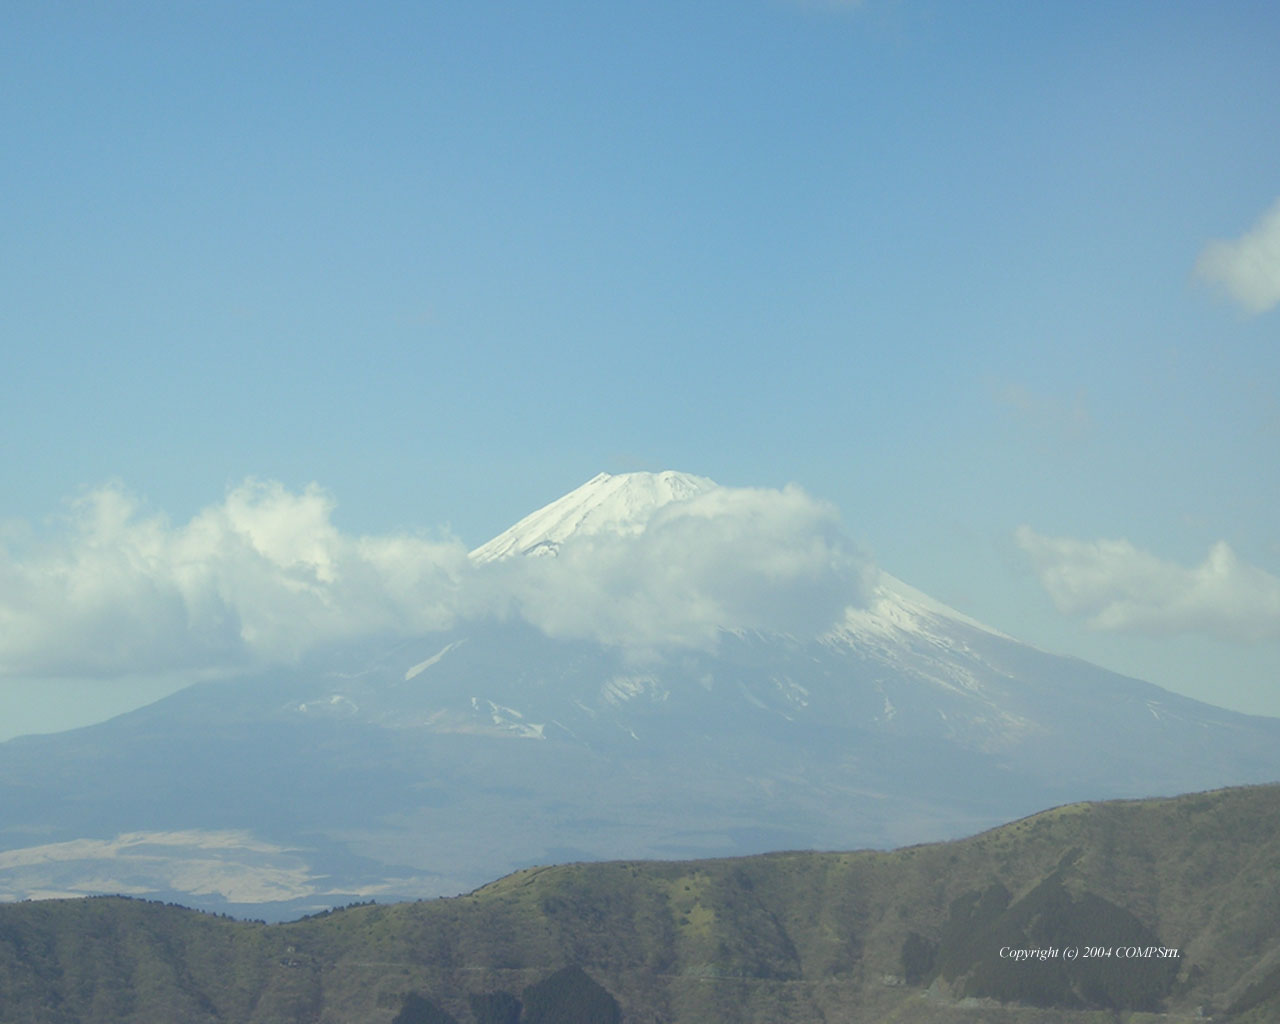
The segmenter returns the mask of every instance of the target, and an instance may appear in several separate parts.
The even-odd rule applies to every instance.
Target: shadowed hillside
[[[364,905],[271,927],[120,897],[0,906],[0,1019],[39,1022],[380,1022],[404,1024],[539,1024],[543,1022],[832,1022],[852,1019],[924,1022],[1039,1022],[1181,1020],[1214,1017],[1258,1024],[1280,1018],[1280,785],[1155,800],[1066,806],[957,842],[880,853],[781,853],[749,858],[686,862],[622,862],[527,869],[455,899],[383,906]]]

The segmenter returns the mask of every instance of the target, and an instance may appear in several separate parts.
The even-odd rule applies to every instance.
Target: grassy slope
[[[517,995],[565,965],[578,964],[619,999],[628,1021],[750,1022],[862,1020],[1032,1022],[1116,1021],[1112,1011],[1035,1009],[962,998],[984,971],[1011,970],[981,947],[983,932],[960,914],[985,892],[1006,894],[988,908],[993,936],[1005,935],[1033,910],[1041,924],[1064,906],[1115,906],[1184,955],[1164,1002],[1174,1021],[1235,1008],[1241,1020],[1280,1020],[1280,785],[1161,800],[1064,807],[958,842],[880,853],[781,853],[737,860],[587,864],[525,870],[458,899],[350,909],[284,926],[242,923],[139,901],[95,899],[0,906],[0,1020],[7,1022],[391,1021],[414,990],[429,996],[463,1024],[473,1024],[468,993],[504,991]],[[903,985],[903,948],[910,934],[954,970],[933,968],[918,986]],[[1123,972],[1163,969],[1150,960],[1108,967]]]

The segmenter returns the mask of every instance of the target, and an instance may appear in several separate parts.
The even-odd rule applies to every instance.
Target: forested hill
[[[1261,786],[1167,799],[1064,806],[961,841],[886,852],[788,853],[711,861],[580,864],[524,870],[462,897],[410,904],[358,906],[279,926],[237,921],[175,907],[115,897],[0,905],[0,1022],[65,1023],[361,1022],[365,1024],[556,1024],[869,1021],[958,1022],[1152,1021],[1222,1019],[1259,1024],[1280,1019],[1280,786]]]

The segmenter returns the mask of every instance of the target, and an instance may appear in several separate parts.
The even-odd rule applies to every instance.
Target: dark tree
[[[433,1001],[413,991],[407,995],[399,1012],[391,1024],[458,1024],[457,1020]]]
[[[521,1003],[513,994],[503,991],[484,994],[474,994],[469,997],[470,1005],[476,1024],[520,1024]]]
[[[525,1024],[621,1024],[621,1010],[615,998],[580,968],[572,966],[560,970],[543,981],[524,989]]]

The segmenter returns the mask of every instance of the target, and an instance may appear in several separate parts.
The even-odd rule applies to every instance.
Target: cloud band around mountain
[[[869,566],[842,533],[835,510],[793,487],[781,491],[725,488],[659,509],[645,531],[631,536],[600,535],[569,539],[556,558],[518,558],[477,566],[459,540],[403,534],[348,536],[333,523],[334,500],[316,485],[294,493],[277,482],[247,481],[184,524],[171,524],[117,485],[98,488],[76,503],[63,531],[20,552],[0,547],[0,677],[110,676],[184,671],[227,672],[259,665],[291,662],[328,645],[370,637],[415,635],[449,628],[464,619],[495,616],[520,616],[551,635],[590,637],[618,646],[711,645],[719,630],[760,628],[812,634],[831,625],[846,605],[863,600]]]
[[[456,609],[453,594],[465,555],[458,543],[409,536],[347,537],[330,521],[334,502],[316,486],[294,494],[278,483],[248,481],[183,525],[173,526],[163,516],[146,514],[137,500],[117,485],[99,488],[75,503],[64,533],[21,556],[0,552],[0,673],[11,675],[103,675],[230,667],[297,658],[323,639],[339,640],[379,631],[428,630],[448,625]]]
[[[1214,543],[1201,565],[1187,568],[1138,549],[1126,540],[1087,541],[1042,536],[1024,525],[1016,531],[1015,541],[1028,557],[1043,586],[1061,613],[1082,618],[1093,629],[1154,634],[1197,633],[1228,641],[1258,641],[1280,639],[1280,578],[1240,560],[1226,542]]]
[[[782,490],[718,487],[712,491],[659,508],[642,533],[627,535],[604,533],[570,538],[554,558],[512,559],[486,566],[500,601],[548,634],[591,637],[617,646],[710,645],[720,629],[763,629],[813,636],[831,627],[848,605],[866,603],[870,566],[842,533],[835,510],[793,486]]]

